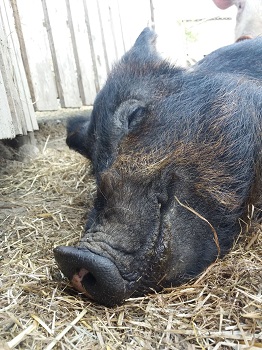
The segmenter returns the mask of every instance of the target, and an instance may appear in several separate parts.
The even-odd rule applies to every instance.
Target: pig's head
[[[176,83],[178,88],[180,76],[183,70],[172,67],[159,57],[155,47],[156,39],[156,33],[146,28],[137,39],[135,45],[124,55],[119,63],[114,67],[109,76],[105,85],[96,98],[93,108],[92,116],[90,121],[82,117],[75,117],[70,120],[68,124],[67,144],[71,148],[89,158],[92,162],[95,174],[98,174],[109,166],[115,158],[119,144],[122,138],[133,130],[137,128],[142,121],[147,119],[148,114],[148,108],[155,99],[159,99],[173,91],[174,81],[174,75],[177,75]],[[150,70],[151,74],[147,74]]]
[[[97,183],[97,196],[83,236],[77,247],[58,246],[54,250],[55,258],[61,270],[77,289],[98,302],[110,306],[119,304],[132,295],[141,295],[150,291],[158,291],[166,286],[177,285],[195,276],[229,248],[233,239],[231,231],[235,232],[237,224],[234,220],[237,194],[220,181],[228,181],[231,175],[217,162],[224,161],[223,157],[217,157],[218,148],[228,147],[227,142],[219,141],[213,136],[211,148],[206,147],[207,140],[204,132],[202,143],[196,151],[196,133],[197,122],[189,119],[183,120],[190,95],[186,95],[181,108],[177,104],[176,119],[174,116],[175,104],[182,99],[181,92],[183,71],[173,67],[159,57],[155,50],[155,33],[146,28],[138,38],[134,46],[123,57],[111,72],[105,85],[96,98],[90,122],[79,119],[72,120],[68,126],[68,145],[91,160]],[[199,113],[205,107],[195,106],[190,113]],[[204,160],[207,169],[204,173],[200,168]],[[201,99],[202,103],[207,102],[204,93]],[[213,109],[210,101],[207,108]],[[213,222],[218,223],[217,227],[213,227]],[[205,185],[208,181],[210,189]],[[195,88],[199,89],[197,81]],[[212,128],[216,129],[215,122]]]

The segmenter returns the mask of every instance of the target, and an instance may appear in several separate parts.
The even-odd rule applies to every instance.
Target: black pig
[[[206,72],[216,73],[220,72],[227,73],[225,72],[231,73],[240,74],[245,76],[245,78],[251,78],[260,80],[262,72],[262,61],[260,58],[262,51],[262,37],[257,39],[253,39],[247,40],[223,47],[211,53],[194,65],[190,70],[194,71],[199,70],[203,73]]]
[[[160,58],[155,49],[156,34],[146,28],[140,35],[131,49],[112,70],[105,85],[96,98],[90,122],[77,118],[69,122],[67,144],[91,160],[97,183],[97,197],[83,237],[77,247],[55,247],[54,252],[56,261],[63,272],[77,289],[98,302],[108,306],[119,304],[129,297],[143,294],[153,290],[158,291],[165,287],[176,286],[196,276],[230,249],[240,230],[239,218],[244,217],[249,204],[254,204],[260,191],[261,168],[262,80],[262,39],[256,39],[232,45],[223,59],[218,53],[212,63],[208,55],[202,63],[188,70],[177,68]],[[228,65],[230,58],[243,45],[250,45],[250,49],[243,52],[239,72],[235,61],[233,72]],[[245,73],[244,62],[256,64],[257,77]],[[258,53],[251,55],[253,45],[257,45]]]

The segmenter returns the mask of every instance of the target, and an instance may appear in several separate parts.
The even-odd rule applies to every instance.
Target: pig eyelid
[[[141,106],[139,106],[133,111],[128,116],[128,129],[132,128],[138,124],[141,120],[141,117],[144,115],[145,111],[145,107]]]

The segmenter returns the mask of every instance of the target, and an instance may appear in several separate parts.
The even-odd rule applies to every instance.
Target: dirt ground
[[[55,245],[75,245],[82,233],[86,217],[95,196],[95,184],[90,172],[90,165],[83,157],[69,150],[65,144],[65,121],[59,117],[50,122],[42,120],[40,124],[40,131],[35,133],[37,152],[21,161],[17,154],[8,159],[1,159],[0,178],[1,184],[0,215],[0,254],[1,258],[0,297],[0,349],[146,349],[262,349],[262,314],[261,310],[262,294],[262,224],[254,221],[248,234],[243,232],[231,252],[222,260],[218,261],[211,266],[197,279],[186,285],[140,298],[131,298],[123,305],[110,309],[92,302],[72,289],[67,280],[63,277],[55,263],[52,251]]]

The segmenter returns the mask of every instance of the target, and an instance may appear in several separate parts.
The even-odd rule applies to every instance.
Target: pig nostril
[[[122,303],[124,299],[130,295],[132,291],[129,290],[127,282],[122,278],[116,265],[107,258],[94,253],[86,249],[76,247],[64,246],[59,246],[54,249],[55,258],[61,270],[64,274],[71,282],[72,286],[81,293],[85,294],[89,298],[97,301],[108,306],[113,306]]]
[[[93,274],[89,272],[90,273],[85,274],[82,281],[82,285],[87,285],[92,287],[93,286],[96,284],[96,279]]]

